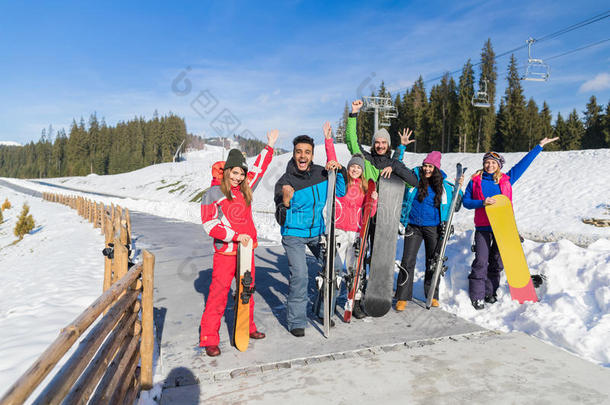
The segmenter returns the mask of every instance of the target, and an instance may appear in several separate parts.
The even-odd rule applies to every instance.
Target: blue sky
[[[173,2],[2,2],[0,15],[0,140],[23,142],[38,140],[43,127],[68,128],[73,118],[88,117],[94,111],[109,124],[139,116],[150,118],[156,109],[161,115],[171,111],[185,118],[189,132],[206,136],[230,132],[251,134],[262,139],[267,129],[279,128],[285,146],[295,134],[308,133],[321,141],[321,126],[325,120],[338,121],[346,101],[354,99],[360,85],[368,95],[368,86],[384,80],[391,92],[409,87],[420,74],[426,79],[461,68],[468,58],[478,63],[483,42],[490,37],[496,54],[522,45],[529,36],[541,37],[608,10],[601,1],[465,1],[455,2],[427,1],[401,2],[237,2],[227,1]],[[546,83],[523,82],[525,96],[534,98],[540,106],[545,99],[554,113],[567,114],[574,108],[582,112],[590,96],[595,94],[600,105],[610,102],[610,41],[551,61],[551,79]],[[610,37],[610,18],[535,45],[534,56],[545,59]],[[508,57],[498,59],[499,93],[503,94]],[[527,58],[526,48],[515,53],[521,65]],[[426,82],[427,91],[435,82]]]

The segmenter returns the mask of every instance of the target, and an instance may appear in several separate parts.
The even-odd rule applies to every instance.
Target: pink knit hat
[[[438,169],[440,170],[441,168],[441,153],[438,151],[432,151],[427,155],[422,164],[430,164],[434,166]]]

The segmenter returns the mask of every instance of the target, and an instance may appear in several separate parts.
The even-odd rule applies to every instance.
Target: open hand
[[[484,204],[485,206],[492,205],[496,203],[496,201],[495,199],[491,197],[487,197],[486,199],[485,197]]]
[[[547,144],[555,141],[559,139],[559,137],[552,138],[550,139],[546,137],[540,141],[539,145],[542,147],[543,147]]]
[[[363,105],[363,101],[361,100],[356,100],[352,102],[352,113],[358,113],[360,109],[361,109]]]
[[[413,133],[413,131],[408,128],[404,128],[401,134],[399,131],[400,141],[401,139],[401,144],[406,146],[407,145],[415,142],[415,139],[410,139],[410,138]]]
[[[332,137],[332,129],[331,125],[329,121],[326,121],[323,126],[324,134],[324,135],[326,139],[331,139]]]
[[[271,130],[272,131],[267,132],[267,141],[268,139],[267,145],[271,147],[273,147],[279,136],[279,130],[275,129]]]

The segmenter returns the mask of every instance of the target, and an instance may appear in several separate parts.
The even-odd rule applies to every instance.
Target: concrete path
[[[177,404],[326,404],[487,404],[610,404],[609,371],[521,333],[501,334],[485,332],[467,336],[436,339],[409,345],[398,345],[393,348],[376,353],[362,353],[352,357],[261,373],[250,376],[215,382],[168,389],[163,392],[162,405]]]
[[[304,338],[295,338],[286,330],[284,305],[287,292],[287,264],[282,247],[261,245],[256,251],[257,283],[255,319],[260,330],[267,333],[267,339],[252,342],[244,354],[229,345],[230,326],[223,322],[220,333],[222,356],[210,358],[198,347],[198,327],[211,276],[211,245],[200,226],[157,218],[151,224],[149,216],[131,216],[135,230],[143,235],[136,240],[139,246],[149,248],[157,255],[155,282],[156,321],[159,332],[162,368],[166,377],[161,404],[248,403],[361,403],[372,400],[378,403],[495,403],[610,403],[610,371],[522,333],[503,334],[487,330],[440,310],[425,310],[422,306],[410,304],[402,314],[393,311],[381,318],[367,318],[344,325],[338,316],[329,340],[323,337],[318,323],[312,320]],[[230,300],[224,317],[232,319],[232,305]],[[316,292],[311,282],[308,290],[312,301]],[[310,257],[312,277],[316,267]]]

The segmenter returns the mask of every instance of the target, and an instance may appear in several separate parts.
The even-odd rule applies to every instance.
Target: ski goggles
[[[486,153],[483,158],[483,162],[490,159],[496,161],[498,164],[500,168],[502,168],[505,162],[505,160],[502,155],[496,152],[491,151]]]

